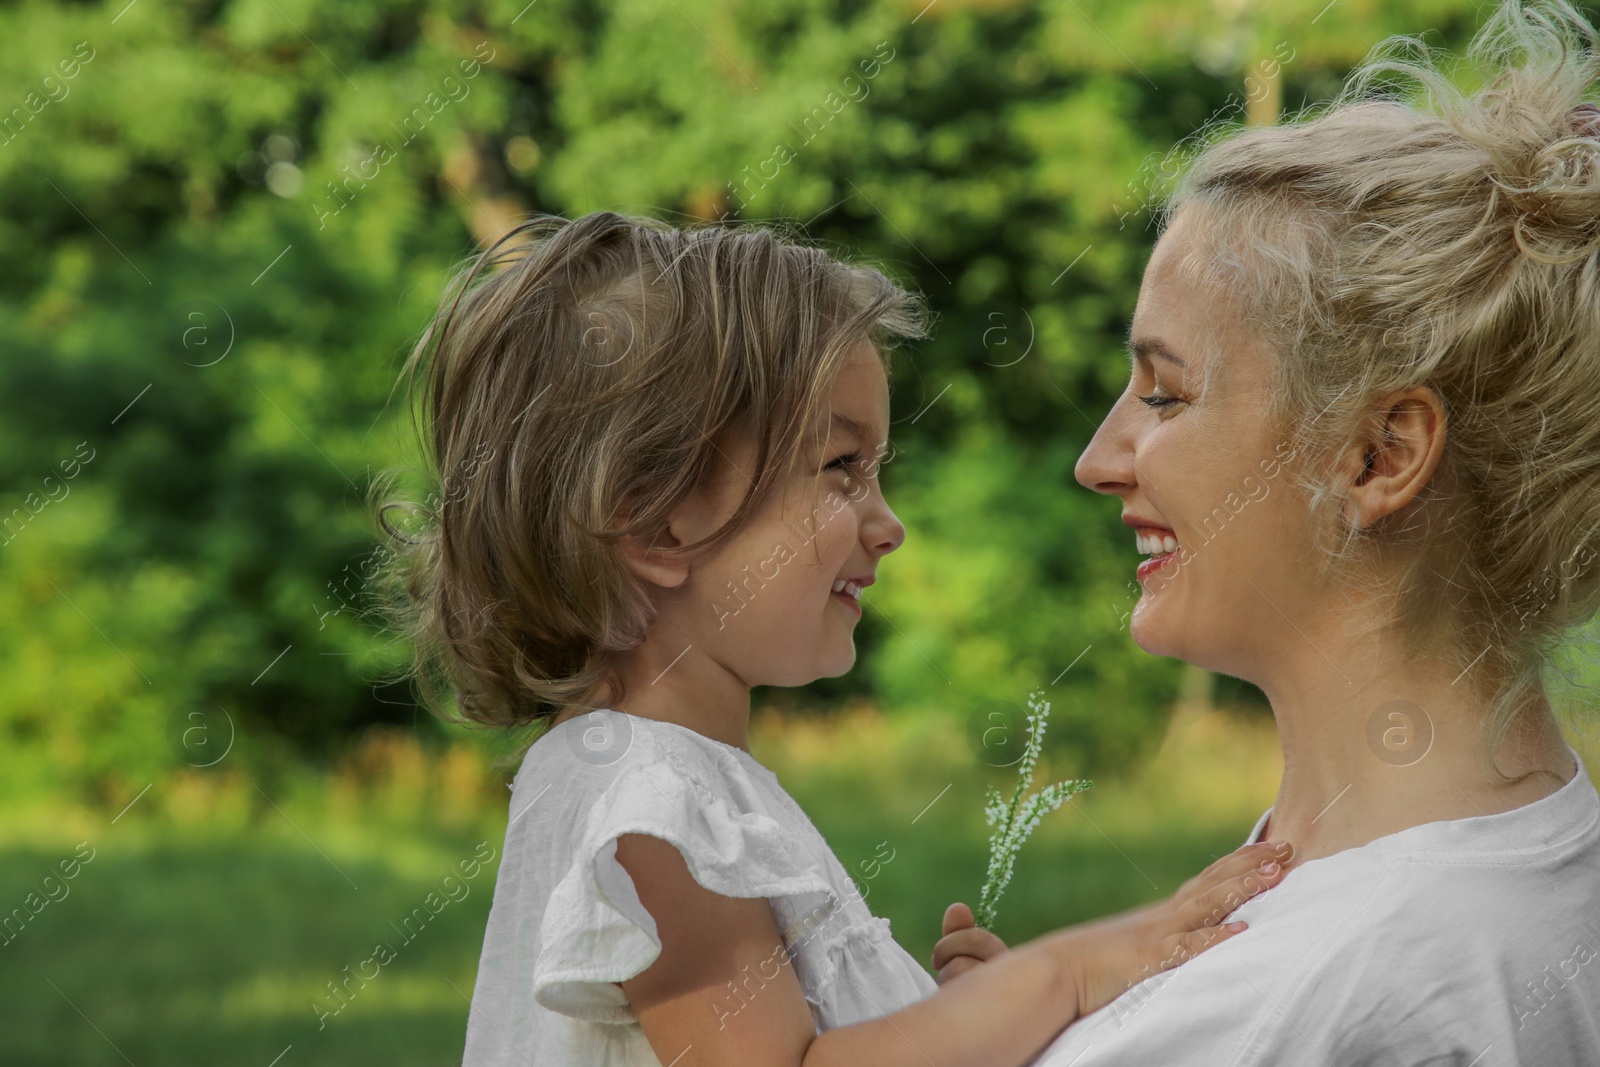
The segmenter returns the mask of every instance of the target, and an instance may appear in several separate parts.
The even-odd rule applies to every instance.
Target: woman
[[[1298,851],[1279,887],[1234,912],[1251,927],[1229,944],[1149,979],[1063,1032],[1036,1062],[1043,1065],[1600,1064],[1600,798],[1553,716],[1540,671],[1558,641],[1600,604],[1600,108],[1581,103],[1600,73],[1593,29],[1565,2],[1503,6],[1474,41],[1471,55],[1492,66],[1486,88],[1462,92],[1421,53],[1370,60],[1338,103],[1311,120],[1241,131],[1202,150],[1168,204],[1170,223],[1149,260],[1131,330],[1132,379],[1077,464],[1079,482],[1117,498],[1147,560],[1130,632],[1141,648],[1255,682],[1271,700],[1286,768],[1277,800],[1250,834],[1293,840]],[[1375,75],[1397,73],[1422,84],[1428,107],[1364,94]]]

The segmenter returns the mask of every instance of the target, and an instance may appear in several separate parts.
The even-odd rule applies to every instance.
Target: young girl
[[[1140,980],[1221,942],[1243,924],[1218,925],[1233,908],[1280,877],[1286,847],[1251,845],[1212,864],[1168,901],[1042,937],[1010,951],[956,904],[933,955],[938,983],[892,939],[812,823],[747,747],[751,687],[800,685],[850,670],[862,591],[906,534],[877,485],[889,419],[885,350],[892,338],[922,336],[917,301],[881,275],[754,229],[681,230],[603,212],[571,222],[539,217],[507,235],[532,239],[478,258],[411,356],[409,374],[431,352],[423,398],[431,460],[447,475],[429,536],[407,542],[410,625],[426,695],[440,674],[471,723],[546,727],[525,753],[513,784],[507,833],[467,1027],[465,1065],[729,1065],[766,1067],[1019,1065],[1068,1025]],[[472,285],[485,263],[513,262]]]

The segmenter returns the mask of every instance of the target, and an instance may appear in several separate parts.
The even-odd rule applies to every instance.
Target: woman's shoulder
[[[1577,1067],[1576,1050],[1600,1050],[1600,1046],[1600,798],[1582,766],[1563,788],[1529,805],[1503,813],[1421,825],[1290,869],[1277,886],[1242,903],[1226,917],[1250,923],[1244,932],[1176,968],[1153,975],[1064,1033],[1039,1064],[1087,1067],[1124,1062],[1222,1062],[1261,1067],[1288,1062],[1468,1063],[1491,1044],[1523,1062]]]
[[[1278,1009],[1300,1021],[1324,1011],[1328,1003],[1341,1003],[1347,1024],[1389,1034],[1405,1028],[1427,1033],[1434,1052],[1461,1050],[1469,1061],[1489,1043],[1517,1051],[1525,1062],[1578,1062],[1537,1056],[1578,1047],[1600,1052],[1600,961],[1600,895],[1600,797],[1581,763],[1569,783],[1534,803],[1504,812],[1420,825],[1364,847],[1313,862],[1236,911],[1260,937],[1258,966],[1272,959],[1288,961],[1275,988]]]
[[[1600,911],[1600,799],[1580,757],[1575,775],[1559,788],[1532,803],[1501,812],[1421,824],[1290,870],[1278,887],[1244,904],[1235,914],[1306,925],[1328,947],[1344,937],[1358,951],[1370,954],[1385,945],[1400,954],[1425,945],[1434,958],[1439,944],[1477,942],[1509,953],[1526,947],[1529,929],[1580,925]],[[1385,933],[1378,943],[1369,934],[1376,929]]]

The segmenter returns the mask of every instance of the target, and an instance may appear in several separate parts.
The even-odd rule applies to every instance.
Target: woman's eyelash
[[[1172,404],[1179,402],[1179,398],[1171,396],[1153,395],[1147,396],[1136,396],[1140,401],[1152,408],[1164,408]]]
[[[844,468],[852,465],[860,458],[859,453],[851,453],[839,457],[828,463],[824,469]]]

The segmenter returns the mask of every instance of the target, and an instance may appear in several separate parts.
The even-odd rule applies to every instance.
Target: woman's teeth
[[[836,593],[844,593],[854,599],[859,601],[861,586],[851,580],[838,580],[833,583],[832,591]]]
[[[1139,551],[1153,556],[1177,551],[1179,546],[1174,536],[1163,531],[1149,530],[1136,530],[1136,545]]]

